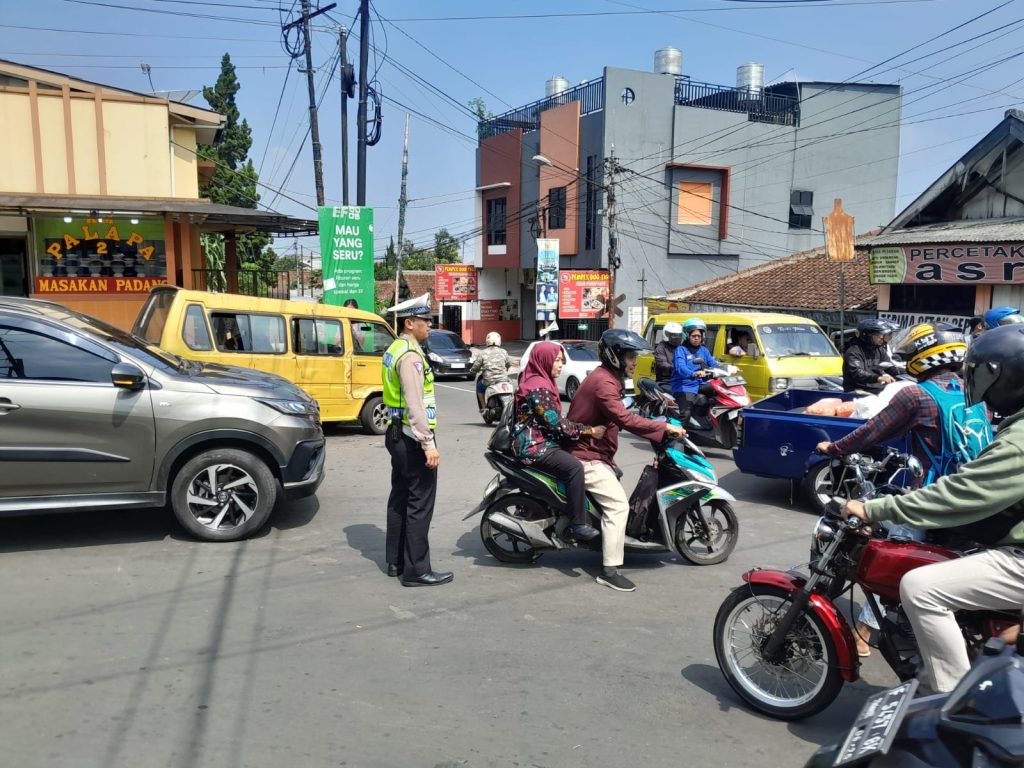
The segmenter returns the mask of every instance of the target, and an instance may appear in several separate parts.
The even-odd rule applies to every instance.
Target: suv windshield
[[[770,324],[758,326],[759,334],[764,346],[766,355],[772,357],[801,356],[838,356],[836,349],[825,335],[817,326],[808,324]]]
[[[59,318],[62,323],[96,337],[110,346],[151,366],[165,368],[178,368],[181,362],[180,358],[140,339],[100,320],[71,312]]]
[[[571,360],[585,362],[599,362],[598,346],[598,342],[571,342],[562,344]]]
[[[463,341],[458,337],[453,334],[447,333],[436,333],[432,332],[429,336],[428,343],[431,349],[436,351],[445,350],[462,350],[467,348]]]

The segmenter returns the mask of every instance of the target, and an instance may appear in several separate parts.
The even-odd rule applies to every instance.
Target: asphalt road
[[[207,766],[505,767],[661,766],[797,766],[844,729],[869,693],[896,683],[875,655],[830,709],[811,720],[788,725],[751,714],[730,692],[715,664],[710,633],[717,606],[751,565],[786,566],[805,561],[814,516],[790,504],[788,484],[739,475],[726,452],[711,452],[723,486],[739,498],[740,541],[729,562],[701,569],[669,556],[628,556],[624,572],[639,585],[636,593],[618,593],[594,583],[600,556],[589,552],[547,554],[533,567],[503,567],[486,554],[478,534],[478,518],[463,520],[493,473],[482,457],[489,430],[478,420],[470,382],[444,382],[439,391],[442,459],[438,500],[431,537],[434,568],[456,572],[453,584],[437,588],[406,589],[384,575],[384,511],[391,469],[383,441],[346,428],[330,429],[328,477],[315,500],[279,507],[262,535],[240,544],[197,543],[186,537],[166,510],[0,520],[4,588],[0,595],[1,762],[11,766]],[[651,455],[648,444],[627,437],[619,453],[629,490]]]

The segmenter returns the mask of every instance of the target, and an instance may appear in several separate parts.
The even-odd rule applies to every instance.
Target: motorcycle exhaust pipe
[[[501,531],[536,547],[550,548],[555,545],[540,527],[527,521],[518,520],[502,512],[493,512],[488,517],[488,522]]]

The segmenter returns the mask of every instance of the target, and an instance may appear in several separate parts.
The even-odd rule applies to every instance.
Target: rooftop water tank
[[[764,87],[764,67],[761,63],[749,62],[737,67],[736,86],[742,97],[749,100],[756,100],[761,98]]]
[[[569,89],[570,85],[567,79],[559,75],[555,75],[548,79],[545,86],[545,99],[559,94]]]
[[[683,69],[683,60],[681,50],[673,47],[666,47],[655,51],[654,72],[660,74],[668,74],[678,76],[682,75]]]

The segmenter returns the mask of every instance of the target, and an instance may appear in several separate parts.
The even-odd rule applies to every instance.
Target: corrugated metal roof
[[[1001,242],[1024,241],[1024,218],[1001,218],[997,219],[957,221],[896,230],[878,236],[858,244],[858,247],[928,243],[965,242]]]

